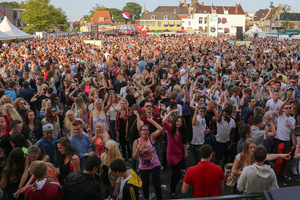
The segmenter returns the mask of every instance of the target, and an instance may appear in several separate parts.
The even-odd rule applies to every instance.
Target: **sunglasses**
[[[152,105],[146,105],[145,108],[153,107],[152,106]]]
[[[54,113],[57,111],[54,110],[50,112]]]
[[[206,113],[206,111],[200,111],[200,113]]]
[[[291,107],[287,107],[284,109],[291,109]]]

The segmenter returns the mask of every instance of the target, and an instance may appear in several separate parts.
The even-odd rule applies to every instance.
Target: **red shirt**
[[[219,196],[220,192],[219,187],[220,181],[224,180],[224,174],[220,166],[214,164],[208,161],[201,161],[195,166],[189,168],[186,173],[184,177],[184,181],[185,183],[193,186],[193,198],[204,197]]]
[[[28,200],[42,200],[40,199],[49,200],[47,199],[56,200],[62,200],[63,198],[63,194],[60,186],[59,183],[53,182],[49,182],[49,180],[46,180],[46,182],[43,187],[39,190],[37,188],[35,183],[27,188],[25,191],[25,199]]]

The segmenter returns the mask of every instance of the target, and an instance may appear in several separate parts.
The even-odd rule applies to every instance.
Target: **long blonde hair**
[[[22,118],[15,108],[10,104],[5,104],[3,107],[5,113],[13,120],[18,120],[22,122],[23,122]]]
[[[82,109],[84,114],[86,114],[86,106],[82,97],[76,97],[74,101],[75,104],[77,109]]]
[[[23,98],[22,97],[18,97],[13,103],[14,104],[12,104],[15,109],[18,109],[18,102],[22,100],[24,102],[24,106],[29,106],[28,102]]]
[[[1,104],[4,100],[6,103],[14,104],[13,103],[12,99],[8,96],[7,95],[3,95],[0,100],[1,100]]]
[[[95,101],[94,102],[94,111],[91,112],[93,113],[92,116],[94,117],[98,116],[101,117],[105,115],[104,110],[103,102],[101,98],[100,100],[99,98]],[[96,105],[99,101],[100,102],[102,103],[101,108],[101,110],[98,109]],[[99,113],[101,114],[98,114]]]
[[[109,151],[104,152],[101,156],[101,161],[103,164],[110,163],[115,160],[118,159],[123,159],[123,158],[117,144],[114,140],[110,139],[105,143],[105,144],[108,150]]]
[[[64,124],[65,128],[69,129],[71,133],[72,129],[72,123],[69,118],[69,114],[73,112],[72,110],[68,110],[65,115]]]
[[[241,170],[247,165],[251,165],[255,162],[254,155],[252,155],[250,163],[247,163],[247,159],[249,156],[249,148],[250,144],[256,144],[256,141],[254,139],[250,138],[248,138],[245,142],[242,152],[240,154],[240,160],[239,160],[237,169],[240,170]]]

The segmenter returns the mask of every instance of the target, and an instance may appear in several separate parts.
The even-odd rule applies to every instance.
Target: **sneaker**
[[[296,166],[292,166],[291,169],[291,170],[293,174],[294,175],[298,175],[298,172]]]
[[[160,173],[164,173],[166,171],[166,167],[162,166],[161,165]]]

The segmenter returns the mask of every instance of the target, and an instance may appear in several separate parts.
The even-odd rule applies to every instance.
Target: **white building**
[[[182,25],[186,31],[203,31],[207,30],[208,24],[208,17],[212,15],[213,16],[217,16],[218,18],[218,23],[217,27],[218,29],[218,33],[225,33],[236,34],[236,27],[242,26],[243,27],[243,31],[245,31],[245,13],[243,9],[240,4],[236,4],[236,6],[205,6],[203,2],[201,5],[197,3],[196,6],[194,13],[191,13],[189,17],[185,19],[182,19]]]

